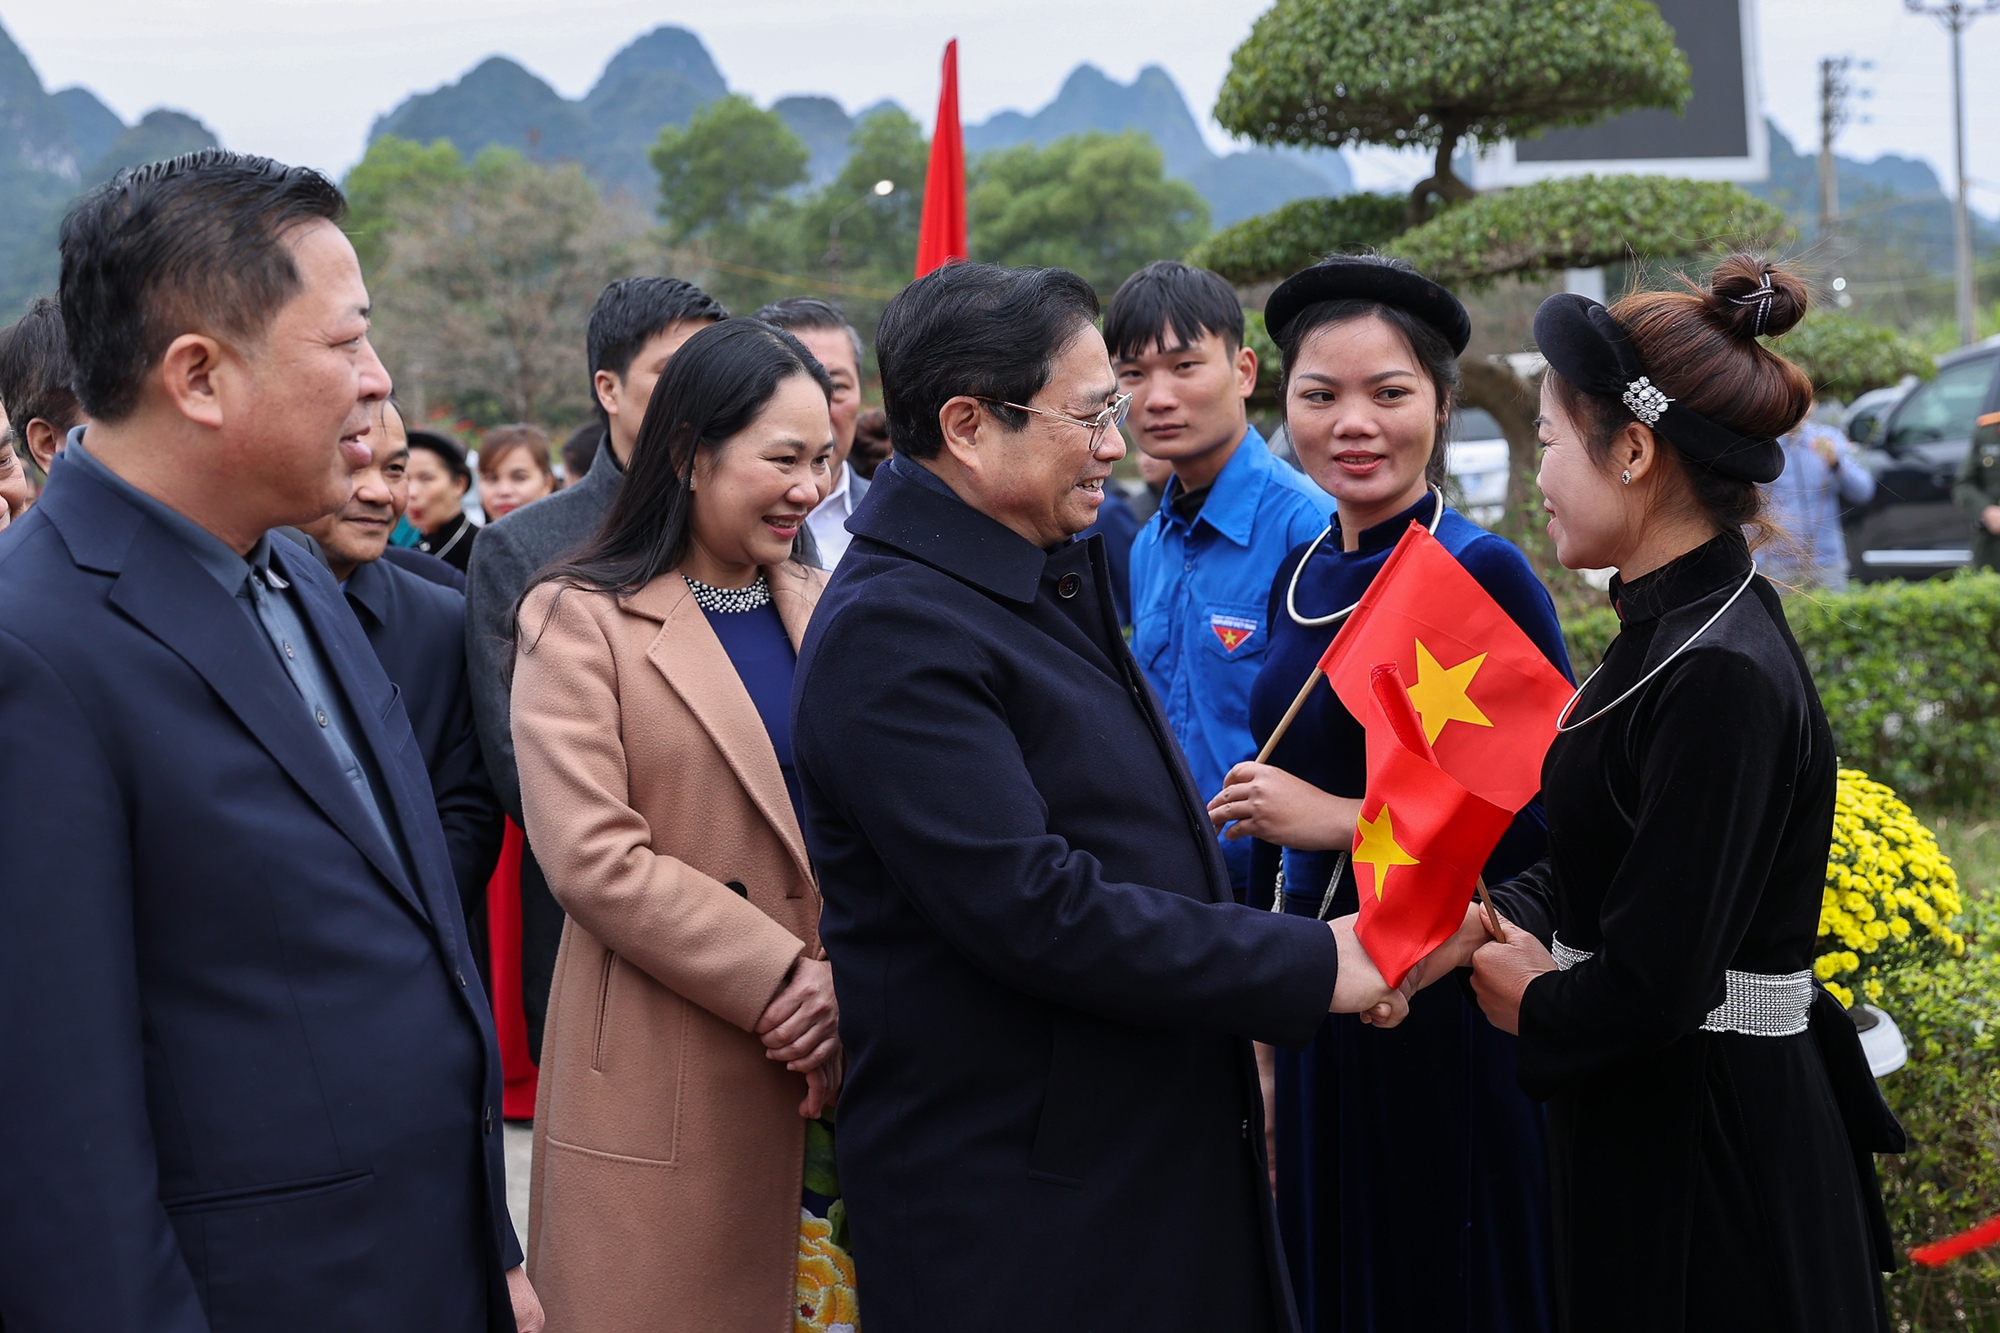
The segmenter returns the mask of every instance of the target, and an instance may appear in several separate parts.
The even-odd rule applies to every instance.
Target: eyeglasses
[[[1126,393],[1119,395],[1094,417],[1082,418],[1011,402],[982,397],[977,400],[992,406],[1006,407],[1085,427],[1090,430],[1089,449],[1092,455],[1096,456],[1108,428],[1122,426],[1127,418],[1133,395]]]

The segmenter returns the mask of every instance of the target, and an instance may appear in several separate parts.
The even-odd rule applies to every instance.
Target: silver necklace
[[[1333,623],[1352,613],[1359,605],[1359,599],[1345,608],[1325,616],[1315,617],[1303,617],[1297,609],[1295,599],[1297,586],[1301,573],[1324,540],[1334,531],[1334,523],[1330,522],[1325,530],[1312,542],[1295,568],[1289,583],[1286,598],[1286,611],[1294,623],[1303,627],[1318,627]],[[1434,514],[1427,526],[1428,532],[1435,537],[1445,508],[1445,501],[1441,488],[1433,486],[1429,492],[1435,497]]]
[[[1580,722],[1569,724],[1568,719],[1577,702],[1605,664],[1601,663],[1577,690],[1559,716],[1556,729],[1559,734],[1576,730],[1603,716],[1637,692],[1719,620],[1750,585],[1758,573],[1758,567],[1753,560],[1752,569],[1744,581],[1716,613],[1686,640],[1637,682],[1616,698]]]
[[[742,613],[752,611],[770,604],[772,600],[767,578],[761,572],[752,584],[736,589],[721,588],[706,584],[683,574],[696,602],[704,612],[725,613]]]

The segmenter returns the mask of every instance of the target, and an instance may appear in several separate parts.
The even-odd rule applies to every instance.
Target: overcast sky
[[[608,57],[636,35],[666,22],[699,32],[731,87],[766,103],[792,92],[830,94],[851,111],[889,96],[929,121],[934,111],[940,51],[950,36],[961,39],[961,106],[968,122],[1009,107],[1032,111],[1046,102],[1077,63],[1089,60],[1122,81],[1150,62],[1169,69],[1204,122],[1234,49],[1269,0],[1214,0],[1166,5],[1154,0],[741,0],[723,4],[650,3],[628,0],[0,0],[0,18],[52,90],[82,82],[129,122],[156,105],[186,110],[211,125],[226,146],[339,172],[361,156],[370,122],[410,93],[451,82],[490,53],[511,56],[571,98],[585,93]],[[1805,152],[1817,147],[1816,64],[1821,56],[1848,53],[1870,57],[1876,67],[1858,77],[1875,95],[1860,108],[1873,120],[1849,128],[1839,147],[1863,159],[1891,151],[1928,160],[1950,184],[1949,42],[1936,22],[1906,14],[1899,0],[1757,0],[1766,109]],[[2000,136],[1980,129],[2000,124],[2000,16],[1976,22],[1967,39],[1969,156],[1975,207],[2000,213]],[[1405,156],[1365,150],[1352,154],[1362,185],[1405,186],[1428,172]],[[1214,145],[1227,148],[1227,136],[1207,121]]]

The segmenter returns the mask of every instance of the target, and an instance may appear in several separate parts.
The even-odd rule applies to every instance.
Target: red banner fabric
[[[506,822],[502,850],[488,886],[487,901],[489,987],[503,1076],[503,1119],[528,1120],[533,1118],[539,1070],[530,1057],[522,995],[522,922],[520,880],[524,837],[521,829],[510,819]]]
[[[968,256],[965,164],[958,101],[957,42],[954,38],[945,48],[940,99],[927,173],[915,272],[917,278],[953,260]]]

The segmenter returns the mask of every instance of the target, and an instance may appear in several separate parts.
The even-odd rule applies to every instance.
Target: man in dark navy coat
[[[793,731],[848,1062],[837,1133],[839,1169],[871,1333],[1079,1330],[1222,1333],[1296,1327],[1262,1156],[1261,1104],[1250,1038],[1302,1047],[1329,1011],[1394,1005],[1350,929],[1238,906],[1184,761],[1120,634],[1101,541],[1072,542],[1091,522],[1121,443],[1115,383],[1088,285],[1067,272],[954,264],[922,278],[889,304],[877,340],[895,455],[848,526],[856,537],[816,610],[796,671]]]
[[[0,538],[0,786],[35,794],[37,815],[11,828],[0,888],[0,1325],[17,1330],[484,1333],[542,1324],[504,1206],[497,1056],[436,814],[407,713],[324,567],[269,528],[310,521],[342,504],[367,451],[368,408],[390,385],[368,341],[367,299],[334,186],[317,173],[212,150],[122,173],[63,224],[61,300],[79,396],[92,421],[55,464],[41,503]]]
[[[389,535],[407,507],[407,437],[400,409],[385,399],[371,410],[370,462],[354,473],[352,497],[340,510],[302,527],[339,585],[386,674],[401,693],[431,784],[475,956],[485,964],[485,891],[501,850],[505,816],[486,771],[473,715],[465,651],[465,605],[461,575],[446,562],[419,552],[403,551],[401,562],[388,559]]]

